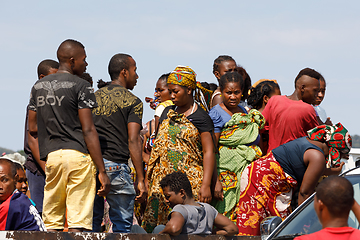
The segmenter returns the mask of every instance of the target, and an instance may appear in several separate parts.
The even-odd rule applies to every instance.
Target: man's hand
[[[144,181],[138,181],[138,182],[137,186],[139,191],[139,195],[136,196],[135,201],[139,202],[140,203],[144,202],[147,198],[147,189],[145,185]]]
[[[210,187],[208,186],[209,187],[202,185],[200,189],[198,194],[199,196],[199,201],[201,202],[210,203],[212,199]]]
[[[102,172],[100,173],[99,173],[98,177],[101,184],[100,188],[97,193],[99,196],[104,197],[109,193],[110,189],[110,180],[106,173],[107,172]]]

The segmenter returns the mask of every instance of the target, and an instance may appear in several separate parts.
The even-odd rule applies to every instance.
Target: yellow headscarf
[[[201,106],[204,110],[209,111],[210,102],[213,91],[209,90],[205,88],[198,82],[196,82],[196,74],[190,67],[186,66],[180,66],[180,65],[175,68],[175,70],[171,72],[167,80],[168,85],[169,83],[191,88],[195,90],[195,100],[199,102]]]

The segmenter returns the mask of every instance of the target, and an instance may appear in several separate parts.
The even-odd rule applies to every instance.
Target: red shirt
[[[314,109],[311,105],[306,103],[301,100],[297,101],[295,100],[291,100],[284,95],[281,96],[275,96],[271,97],[262,113],[266,120],[266,124],[269,125],[269,145],[268,152],[277,147],[292,140],[302,137],[307,136],[307,131],[319,125],[316,117],[316,113]]]
[[[348,227],[340,227],[338,228],[326,228],[314,233],[307,235],[300,236],[295,238],[294,240],[334,240],[332,239],[339,240],[359,240],[360,238],[360,230],[354,228]]]

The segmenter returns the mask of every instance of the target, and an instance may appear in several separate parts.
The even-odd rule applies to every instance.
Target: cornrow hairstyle
[[[44,75],[44,76],[48,75],[51,68],[58,69],[59,67],[59,63],[56,61],[50,59],[46,59],[46,60],[41,61],[38,66],[37,69],[38,78],[40,78],[40,75]]]
[[[243,89],[244,84],[244,80],[242,76],[237,72],[228,72],[221,76],[221,77],[219,81],[220,90],[222,91],[224,90],[227,83],[232,82],[238,83],[240,84],[240,88]]]
[[[313,69],[309,68],[305,68],[301,70],[295,79],[295,86],[296,88],[296,84],[298,80],[298,79],[305,75],[315,79],[319,80],[324,77],[320,74],[320,73]]]
[[[270,97],[271,94],[274,93],[275,89],[280,89],[278,84],[272,81],[264,81],[260,83],[254,88],[251,88],[251,92],[249,96],[248,97],[248,104],[254,108],[258,110],[262,107],[263,101],[263,97],[266,96]]]
[[[167,175],[160,181],[160,185],[163,190],[165,187],[169,187],[171,191],[174,191],[175,193],[179,193],[181,189],[185,189],[184,190],[188,197],[192,198],[193,197],[192,188],[189,180],[186,174],[180,171],[178,171]]]
[[[238,65],[237,67],[237,71],[241,74],[244,80],[244,85],[242,91],[242,96],[241,98],[244,102],[244,100],[248,99],[248,95],[249,89],[250,89],[252,85],[251,83],[251,79],[247,72],[246,71],[243,67]]]
[[[118,53],[120,54],[115,54],[110,60],[108,67],[108,72],[112,81],[118,78],[120,73],[123,69],[128,70],[130,66],[130,58],[132,58],[130,55],[126,54]]]
[[[219,65],[224,61],[232,61],[236,62],[235,61],[231,56],[225,55],[221,55],[214,60],[213,69],[213,73],[214,75],[216,71],[219,71]]]
[[[165,73],[167,74],[163,74],[159,77],[158,81],[164,81],[166,85],[168,85],[167,82],[168,76],[169,78],[170,73]]]

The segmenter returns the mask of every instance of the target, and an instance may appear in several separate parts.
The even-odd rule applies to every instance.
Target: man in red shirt
[[[343,240],[351,240],[360,239],[360,230],[348,226],[348,219],[350,210],[353,210],[358,220],[359,220],[359,209],[360,207],[354,199],[354,191],[351,183],[345,178],[337,176],[330,176],[322,181],[317,187],[314,202],[314,208],[316,212],[323,229],[317,232],[307,235],[305,235],[295,238],[295,240],[328,240],[332,239]]]
[[[295,89],[292,95],[288,96],[283,95],[281,96],[275,96],[271,97],[262,113],[266,120],[266,123],[269,127],[269,145],[268,152],[281,145],[290,141],[307,135],[307,131],[317,126],[318,124],[315,111],[311,104],[313,104],[319,91],[319,80],[322,75],[313,69],[307,68],[301,70],[295,80]]]

